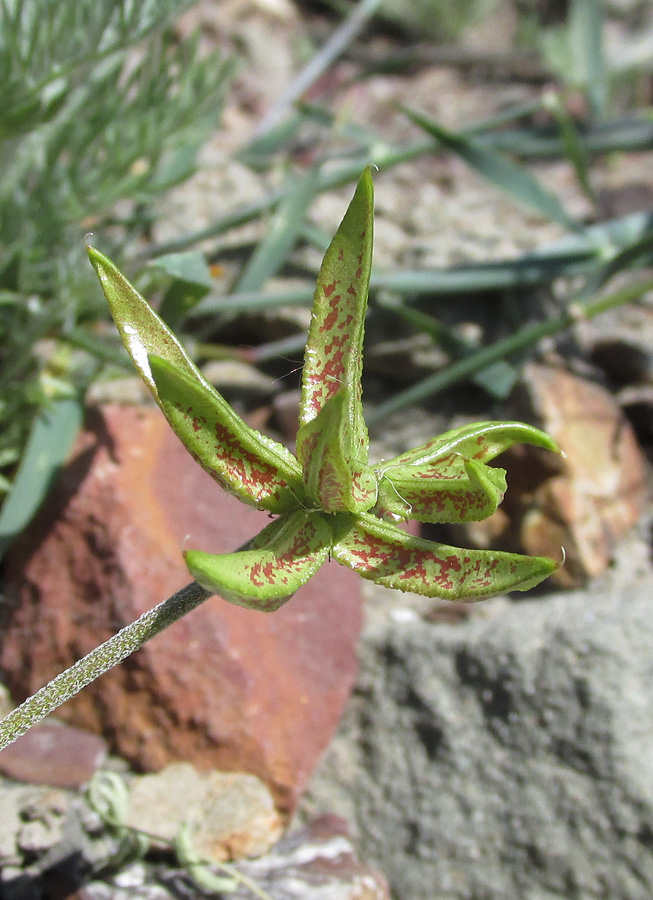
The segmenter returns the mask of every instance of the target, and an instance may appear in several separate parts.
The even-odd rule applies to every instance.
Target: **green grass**
[[[76,431],[73,426],[58,431],[59,411],[77,403],[78,411],[65,421],[80,420],[84,391],[101,372],[107,348],[97,341],[96,326],[108,317],[85,257],[83,233],[98,228],[114,254],[125,262],[150,230],[153,199],[191,175],[197,150],[217,125],[231,66],[215,54],[200,57],[197,40],[175,41],[169,26],[190,4],[187,0],[162,0],[134,3],[123,0],[2,0],[0,7],[0,82],[4,88],[0,115],[0,490],[9,493],[0,518],[0,548],[24,526],[44,495],[51,478],[28,471],[34,459],[41,464],[53,440],[49,422],[61,444],[54,456],[64,455]],[[21,467],[16,466],[29,446]]]

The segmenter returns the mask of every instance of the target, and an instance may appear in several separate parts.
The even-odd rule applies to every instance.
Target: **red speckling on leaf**
[[[251,489],[260,489],[262,494],[269,495],[268,488],[276,482],[283,487],[286,483],[279,476],[276,468],[262,460],[253,452],[247,449],[226,426],[216,423],[214,427],[216,438],[216,455],[224,468],[232,478],[236,478]]]

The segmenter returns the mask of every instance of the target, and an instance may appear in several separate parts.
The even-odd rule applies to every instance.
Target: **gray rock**
[[[310,812],[327,808],[347,816],[358,828],[357,848],[366,860],[381,865],[398,900],[546,900],[574,898],[578,900],[649,900],[653,893],[653,634],[653,577],[644,542],[632,539],[618,567],[587,591],[568,592],[513,604],[495,604],[492,616],[473,616],[456,626],[428,623],[415,614],[371,621],[363,643],[358,686],[341,729],[313,781],[304,809]]]
[[[19,865],[22,861],[22,854],[18,848],[17,837],[20,828],[21,820],[20,813],[25,789],[17,785],[0,782],[0,808],[3,812],[0,816],[0,871],[14,865]]]
[[[175,900],[175,895],[164,886],[153,880],[153,874],[148,867],[139,862],[127,866],[107,881],[89,881],[83,888],[82,900]]]
[[[383,876],[359,861],[351,844],[346,823],[337,817],[326,815],[318,818],[284,836],[270,852],[254,860],[241,860],[227,871],[218,867],[208,867],[203,874],[195,872],[193,877],[188,869],[134,862],[102,881],[90,881],[84,885],[82,900],[197,900],[201,897],[223,897],[232,900],[250,900],[256,896],[265,896],[273,900],[390,900],[387,884]]]
[[[24,786],[0,778],[0,870],[21,865],[27,856],[31,859],[47,851],[60,840],[64,821],[68,810],[70,798],[66,792],[48,787]]]

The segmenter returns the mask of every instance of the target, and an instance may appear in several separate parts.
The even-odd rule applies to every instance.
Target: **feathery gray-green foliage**
[[[72,349],[80,345],[93,348],[92,324],[107,316],[84,256],[83,234],[97,227],[120,259],[145,234],[151,222],[153,198],[191,175],[199,146],[217,126],[230,67],[216,52],[200,56],[197,38],[178,42],[169,26],[192,3],[183,0],[0,0],[0,82],[4,98],[0,108],[0,471],[0,491],[9,489],[32,424],[39,424],[44,454],[48,453],[47,423],[52,420],[61,440],[57,401],[77,398],[100,364],[97,356]],[[0,513],[0,552],[16,530],[13,517]],[[12,506],[39,505],[33,491]],[[68,410],[65,417],[69,441],[77,427]]]

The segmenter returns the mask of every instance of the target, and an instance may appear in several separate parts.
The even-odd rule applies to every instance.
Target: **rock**
[[[177,900],[181,897],[193,900],[201,895],[195,893],[191,894],[187,893],[174,894],[165,886],[156,882],[150,868],[139,862],[134,862],[122,868],[120,872],[111,877],[107,877],[106,881],[95,880],[85,883],[78,892],[76,900]]]
[[[653,684],[651,670],[653,574],[645,540],[629,538],[615,568],[594,584],[591,591],[567,592],[535,601],[499,605],[493,617],[473,617],[455,626],[411,620],[379,622],[363,636],[358,684],[339,733],[327,751],[302,807],[310,814],[325,808],[346,816],[356,829],[356,843],[364,859],[382,866],[396,900],[479,900],[483,898],[553,898],[650,900],[653,895]]]
[[[640,442],[650,450],[653,449],[653,384],[629,386],[619,392],[618,399],[621,407],[631,423]]]
[[[35,726],[0,753],[0,772],[15,780],[67,788],[79,787],[88,782],[106,756],[107,749],[105,741],[97,736],[82,730],[59,724],[42,723]]]
[[[603,370],[612,389],[619,389],[629,385],[653,384],[653,305],[644,298],[641,303],[628,304],[614,308],[594,319],[579,321],[575,329],[577,338],[589,362]]]
[[[563,547],[566,553],[566,564],[552,576],[552,581],[564,587],[578,586],[601,573],[609,565],[618,542],[642,515],[648,494],[645,460],[630,425],[613,396],[601,386],[558,368],[541,365],[528,365],[518,397],[519,417],[536,423],[557,440],[567,457],[562,459],[537,448],[520,445],[503,454],[497,462],[508,471],[508,490],[504,502],[494,516],[467,528],[467,532],[475,545],[518,550],[559,559]]]
[[[597,339],[591,349],[590,358],[591,362],[600,367],[609,377],[612,383],[620,387],[633,383],[653,383],[653,348],[649,345],[650,334],[639,337],[628,333],[623,335],[615,334]]]
[[[88,881],[80,891],[80,900],[171,900],[204,896],[218,896],[236,900],[251,900],[255,895],[266,896],[273,900],[389,900],[388,886],[383,876],[361,863],[353,850],[346,823],[338,817],[325,815],[292,832],[281,840],[272,851],[254,860],[241,861],[232,867],[232,871],[241,873],[244,881],[234,880],[230,888],[217,891],[200,889],[192,880],[188,871],[134,862],[106,880]],[[210,874],[229,879],[225,871],[213,866]]]
[[[18,785],[8,785],[0,782],[0,807],[3,813],[0,817],[0,872],[9,867],[18,866],[22,861],[22,855],[17,844],[17,837],[21,822],[21,807],[25,794],[25,788]]]
[[[288,441],[295,441],[299,427],[299,406],[301,394],[299,390],[288,390],[277,394],[272,401],[272,405],[275,421],[280,431]]]
[[[0,889],[3,900],[42,900],[40,889],[30,874],[12,866],[7,866],[0,870]]]
[[[291,811],[337,725],[356,672],[355,645],[360,626],[361,606],[359,580],[353,572],[335,564],[327,565],[278,612],[265,614],[211,599],[67,703],[59,713],[67,722],[105,736],[115,752],[142,770],[157,770],[176,760],[188,760],[202,769],[240,770],[256,774],[270,786],[280,807]],[[157,409],[110,406],[89,416],[89,423],[47,506],[9,554],[7,569],[7,618],[0,661],[7,685],[17,700],[25,697],[132,620],[190,581],[179,550],[186,545],[214,552],[233,550],[268,523],[267,515],[247,507],[220,489],[191,459]]]
[[[0,873],[11,867],[21,868],[26,859],[32,860],[36,856],[44,853],[60,841],[70,803],[70,797],[66,792],[48,787],[22,785],[0,780]],[[5,896],[0,889],[0,896]]]
[[[209,361],[202,368],[202,375],[226,397],[231,401],[232,398],[247,398],[250,402],[255,399],[261,399],[265,400],[275,395],[280,389],[278,382],[258,370],[251,364],[235,359]]]
[[[202,775],[188,762],[168,765],[162,772],[137,778],[130,786],[127,824],[170,843],[174,840],[182,823],[187,824],[191,830],[193,846],[203,857],[219,861],[262,855],[280,838],[282,830],[281,819],[275,809],[273,799],[266,786],[253,775],[212,771]]]
[[[361,863],[355,856],[345,819],[331,815],[323,815],[285,836],[270,853],[255,860],[241,862],[237,868],[275,900],[390,900],[389,890],[384,877]],[[243,885],[239,885],[235,891],[229,894],[230,900],[248,900],[253,894]]]

